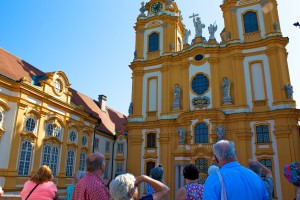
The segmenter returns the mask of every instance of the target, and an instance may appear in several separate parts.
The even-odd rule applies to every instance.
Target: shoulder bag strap
[[[25,200],[27,200],[29,197],[39,184],[37,184],[30,192],[27,196]]]
[[[225,187],[221,173],[218,171],[215,172],[219,175],[218,176],[221,184],[221,200],[227,200],[227,196]]]

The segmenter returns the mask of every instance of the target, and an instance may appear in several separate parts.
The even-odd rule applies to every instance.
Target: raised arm
[[[160,182],[145,175],[141,175],[143,176],[136,177],[136,179],[135,184],[137,185],[143,182],[145,182],[149,184],[156,192],[153,195],[153,200],[160,200],[167,199],[167,195],[169,191],[169,188],[167,186]]]

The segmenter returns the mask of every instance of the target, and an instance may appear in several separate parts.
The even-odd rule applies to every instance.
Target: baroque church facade
[[[126,154],[127,149],[125,124],[127,120],[126,116],[106,106],[107,97],[100,94],[98,100],[94,100],[70,87],[70,83],[65,73],[61,71],[50,72],[46,73],[4,50],[0,48],[0,172],[0,184],[6,193],[20,191],[25,183],[38,169],[42,165],[48,165],[52,170],[54,182],[60,190],[60,195],[64,195],[64,190],[68,184],[74,184],[74,174],[78,171],[85,171],[85,159],[91,152],[100,152],[106,155],[106,170],[103,177],[105,184],[117,174],[126,171]]]
[[[136,175],[145,174],[149,175],[150,169],[161,163],[165,173],[165,182],[171,189],[170,198],[174,199],[176,190],[184,185],[183,168],[187,163],[194,163],[199,167],[201,175],[200,182],[204,182],[207,176],[207,168],[216,162],[213,158],[212,145],[221,139],[234,140],[239,162],[245,166],[249,158],[259,161],[272,170],[274,182],[274,199],[292,199],[295,195],[295,189],[286,182],[283,173],[283,165],[300,159],[300,154],[298,121],[300,114],[293,99],[293,91],[289,75],[286,46],[288,42],[288,38],[282,36],[278,14],[276,0],[224,0],[220,7],[223,14],[225,27],[220,34],[222,41],[218,42],[215,35],[217,25],[213,24],[208,26],[209,38],[203,37],[202,32],[204,27],[198,15],[192,15],[196,34],[192,39],[192,43],[187,42],[192,33],[183,25],[181,13],[175,1],[161,0],[150,0],[146,4],[142,3],[135,27],[136,37],[135,57],[130,66],[132,70],[132,99],[128,121],[126,125],[128,132],[128,152],[127,171]],[[271,8],[267,13],[265,8]],[[144,191],[143,187],[139,189]]]

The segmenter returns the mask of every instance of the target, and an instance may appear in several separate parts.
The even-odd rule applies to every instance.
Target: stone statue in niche
[[[138,10],[141,12],[139,16],[145,16],[145,12],[146,10],[144,1],[142,2],[141,3],[141,8]]]
[[[273,26],[275,31],[278,32],[279,32],[279,24],[276,22],[274,22]]]
[[[177,130],[177,134],[178,133],[180,138],[179,139],[179,144],[185,144],[186,134],[186,130],[181,128],[180,126]]]
[[[187,29],[185,29],[184,36],[184,45],[187,44],[188,44],[188,39],[191,34],[191,31]]]
[[[174,96],[173,110],[174,109],[180,109],[181,105],[180,104],[181,94],[181,90],[178,84],[176,84],[173,90]]]
[[[208,26],[209,35],[210,33],[209,39],[213,39],[211,40],[215,39],[215,32],[216,32],[218,27],[217,26],[215,23],[217,22],[213,23],[215,24],[210,24],[209,28]]]
[[[232,40],[231,39],[231,33],[230,32],[226,32],[226,41]]]
[[[215,132],[218,136],[217,142],[218,141],[219,141],[224,139],[225,131],[226,129],[224,127],[220,126],[215,126],[216,131]]]
[[[223,100],[223,104],[232,104],[232,99],[230,95],[230,91],[231,83],[227,78],[228,77],[224,77],[223,80],[222,86]]]
[[[131,102],[129,106],[128,112],[130,116],[131,115],[133,114],[133,103]]]
[[[175,47],[174,43],[171,43],[170,46],[170,51],[173,52],[174,52],[175,48]]]
[[[293,86],[289,83],[288,85],[284,85],[283,89],[284,89],[286,93],[287,99],[292,99],[293,97],[293,92],[294,94],[293,90]]]

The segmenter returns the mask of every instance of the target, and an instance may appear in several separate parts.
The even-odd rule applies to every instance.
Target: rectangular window
[[[109,152],[110,147],[110,143],[111,142],[107,141],[106,140],[105,151]]]
[[[94,140],[94,147],[95,149],[99,149],[99,140],[100,139],[96,138]]]
[[[123,143],[119,143],[117,147],[117,151],[118,153],[122,153],[123,151]]]
[[[117,174],[119,174],[123,172],[123,164],[119,164],[121,163],[117,164]]]
[[[155,148],[156,146],[156,134],[154,133],[150,133],[148,134],[147,135],[147,148]]]
[[[257,139],[257,143],[265,143],[270,142],[269,137],[269,133],[268,126],[266,125],[259,125],[261,126],[257,126],[256,129]]]
[[[104,179],[107,179],[108,178],[108,174],[109,164],[110,163],[106,162],[106,166],[104,174]]]

